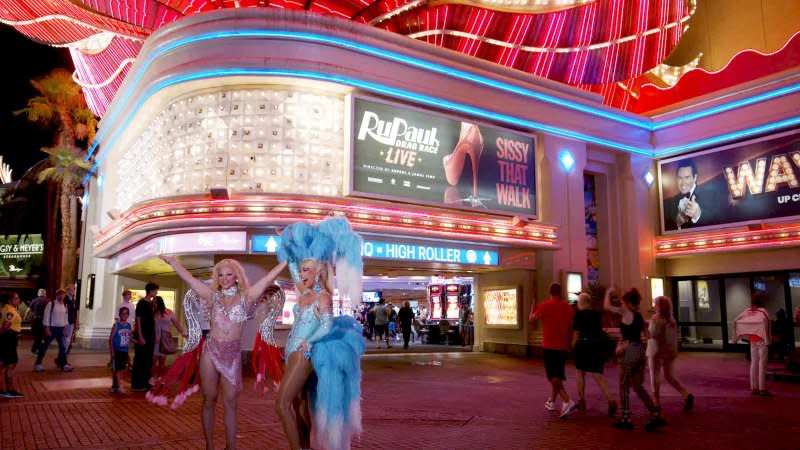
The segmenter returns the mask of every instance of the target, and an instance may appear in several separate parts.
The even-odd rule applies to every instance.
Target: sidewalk
[[[752,397],[748,385],[748,364],[742,355],[707,353],[682,354],[677,363],[676,374],[696,397],[696,408],[688,414],[682,411],[682,399],[668,386],[662,387],[662,402],[669,425],[657,433],[646,433],[642,428],[645,418],[641,402],[633,397],[635,431],[614,430],[605,414],[606,402],[590,379],[587,388],[588,412],[575,412],[565,421],[542,408],[548,390],[541,360],[513,358],[483,353],[416,353],[406,355],[395,352],[363,356],[363,435],[353,448],[374,449],[579,449],[671,449],[706,447],[710,449],[800,449],[800,422],[796,408],[800,405],[800,384],[769,382],[774,398]],[[199,449],[203,447],[199,415],[201,395],[194,395],[177,411],[147,403],[141,394],[111,396],[108,392],[110,381],[106,353],[75,350],[69,359],[76,368],[72,373],[55,372],[50,354],[44,365],[47,372],[32,373],[33,359],[20,344],[19,388],[26,398],[0,400],[0,449]],[[287,448],[273,408],[274,392],[262,396],[251,393],[253,378],[247,375],[239,406],[239,449]],[[224,448],[221,408],[217,408],[216,448]],[[608,368],[607,373],[613,393],[617,393],[617,368]],[[567,388],[575,396],[574,369],[568,368]]]

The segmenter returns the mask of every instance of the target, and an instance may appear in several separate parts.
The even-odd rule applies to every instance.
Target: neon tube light
[[[529,90],[515,85],[484,77],[408,56],[342,39],[309,33],[265,30],[249,30],[245,31],[228,31],[209,33],[171,42],[155,50],[138,69],[129,86],[134,86],[140,82],[153,60],[176,48],[196,42],[229,37],[277,37],[338,45],[390,60],[542,101],[634,126],[648,131],[652,131],[757,102],[800,91],[800,83],[715,107],[707,113],[701,112],[655,124],[650,120],[638,120],[619,114]],[[210,70],[163,81],[157,86],[159,90],[179,82],[218,76],[252,75],[271,76],[291,76],[335,82],[430,105],[439,107],[447,104],[446,109],[528,128],[536,129],[557,135],[651,157],[659,157],[796,124],[799,117],[721,135],[692,144],[660,150],[636,147],[567,130],[473,107],[365,81],[334,75],[304,71],[235,68]],[[117,103],[114,111],[103,120],[112,121],[123,111],[122,105],[127,104],[132,93],[129,89]],[[100,142],[104,140],[109,129],[103,127],[89,149],[87,160],[93,156]],[[145,99],[153,95],[157,91],[151,88],[139,101],[133,113],[138,112]],[[113,147],[116,135],[106,147]]]
[[[352,86],[431,106],[437,107],[484,119],[542,131],[555,135],[569,138],[652,157],[653,151],[595,137],[553,126],[450,101],[380,85],[373,83],[325,73],[277,69],[232,68],[202,71],[164,79],[139,97],[134,108],[130,110],[129,116],[134,116],[148,99],[157,92],[167,87],[189,81],[230,76],[260,76],[293,77],[325,81]],[[125,127],[117,126],[111,138],[106,144],[105,148],[112,148]],[[92,170],[96,169],[105,157],[105,153],[95,159]],[[97,138],[91,149],[95,150],[101,138]],[[93,155],[89,153],[87,160]],[[88,175],[84,180],[88,180]]]
[[[653,154],[654,157],[658,158],[673,154],[710,146],[729,140],[734,140],[758,134],[767,132],[800,124],[800,116],[796,116],[784,120],[733,132],[702,140],[680,146],[671,147],[661,150],[656,150]]]
[[[416,58],[362,44],[344,39],[311,33],[269,30],[230,30],[201,34],[167,43],[155,50],[140,66],[129,87],[137,85],[146,72],[152,61],[173,50],[193,43],[226,38],[250,38],[254,37],[275,38],[282,38],[335,45],[422,69],[505,91],[605,118],[649,130],[651,126],[650,120],[637,119],[625,115],[540,93],[518,86]],[[127,92],[108,119],[113,122],[115,116],[123,109],[120,105],[126,104],[131,93]],[[99,141],[103,139],[102,133],[98,133],[98,137],[89,149],[89,156],[93,153]]]

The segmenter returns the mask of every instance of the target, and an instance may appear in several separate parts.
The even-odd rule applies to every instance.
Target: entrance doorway
[[[673,291],[677,299],[675,306],[680,329],[683,349],[741,351],[747,343],[734,341],[733,330],[733,322],[740,313],[749,307],[752,295],[757,292],[765,294],[767,298],[765,308],[768,312],[772,321],[776,320],[778,310],[782,310],[791,318],[800,305],[800,272],[772,272],[764,273],[731,274],[673,279]],[[794,329],[794,346],[800,345],[800,330]]]

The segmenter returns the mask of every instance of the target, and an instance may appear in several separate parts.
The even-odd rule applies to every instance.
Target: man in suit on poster
[[[666,230],[676,230],[709,225],[718,220],[719,206],[721,199],[717,197],[714,189],[709,189],[697,185],[698,171],[693,160],[687,159],[679,162],[676,172],[676,178],[679,194],[667,200],[664,214]]]

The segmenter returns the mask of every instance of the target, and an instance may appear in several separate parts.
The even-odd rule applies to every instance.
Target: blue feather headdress
[[[280,244],[278,248],[278,261],[286,261],[295,284],[299,282],[299,267],[301,262],[307,259],[322,261],[329,263],[336,268],[336,274],[337,286],[341,295],[349,298],[352,306],[361,302],[363,264],[361,256],[361,238],[351,228],[347,220],[342,217],[330,217],[317,224],[311,224],[304,222],[297,222],[288,226],[281,234]]]

